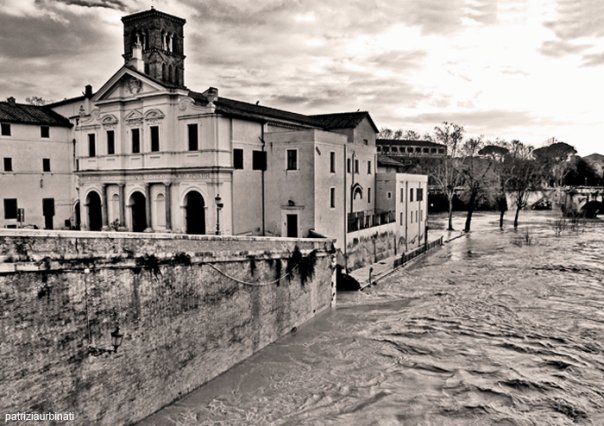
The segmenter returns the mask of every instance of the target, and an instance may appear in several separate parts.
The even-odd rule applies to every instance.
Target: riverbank
[[[430,424],[466,425],[471,424],[604,424],[604,394],[600,391],[604,378],[604,283],[604,224],[600,221],[586,222],[585,227],[556,236],[554,225],[557,215],[539,212],[522,212],[520,230],[513,231],[510,220],[500,232],[497,214],[476,214],[472,232],[363,291],[338,295],[338,307],[268,347],[211,382],[141,423],[145,425],[214,424],[307,424],[311,425]],[[464,218],[456,215],[454,226],[461,230]]]

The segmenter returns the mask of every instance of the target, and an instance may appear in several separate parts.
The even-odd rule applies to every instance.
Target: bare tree
[[[463,181],[463,178],[457,167],[459,160],[458,156],[464,133],[464,127],[453,123],[443,122],[442,126],[435,126],[435,137],[436,141],[446,146],[447,150],[447,154],[437,166],[434,171],[433,177],[436,184],[442,193],[446,195],[448,202],[448,230],[453,230],[452,218],[453,210],[453,201],[456,189],[460,187]]]
[[[477,138],[471,138],[464,142],[461,148],[461,153],[464,157],[459,161],[458,166],[468,199],[468,210],[464,230],[466,232],[470,232],[471,228],[471,223],[473,214],[481,198],[487,195],[488,190],[491,186],[489,181],[492,164],[489,160],[479,156],[484,144],[482,136]]]
[[[32,105],[41,106],[45,105],[47,102],[46,100],[41,97],[36,96],[26,97],[26,102]]]
[[[498,181],[495,199],[500,214],[499,221],[499,226],[501,230],[503,228],[504,215],[508,208],[507,203],[506,190],[508,182],[512,175],[508,169],[511,164],[509,160],[509,143],[502,140],[498,140],[493,143],[485,146],[478,153],[489,160],[491,164],[493,172],[496,174]]]
[[[522,142],[516,140],[511,142],[511,147],[509,157],[511,164],[510,170],[513,171],[508,181],[508,189],[512,196],[513,202],[516,207],[514,223],[514,229],[517,229],[520,211],[527,206],[528,197],[530,192],[538,187],[541,181],[542,175],[539,167],[536,161],[532,157],[532,147],[523,144]]]

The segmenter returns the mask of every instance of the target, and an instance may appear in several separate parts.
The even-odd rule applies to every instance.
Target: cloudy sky
[[[188,19],[185,28],[185,82],[190,89],[202,91],[209,86],[219,87],[220,95],[303,113],[319,113],[368,110],[379,127],[412,129],[424,134],[444,120],[464,124],[468,135],[521,140],[539,147],[550,137],[573,144],[582,156],[604,150],[604,1],[594,0],[154,0],[155,8]],[[19,102],[32,95],[54,100],[79,95],[88,82],[98,89],[123,63],[121,16],[150,8],[152,0],[0,0],[0,98],[15,96]]]

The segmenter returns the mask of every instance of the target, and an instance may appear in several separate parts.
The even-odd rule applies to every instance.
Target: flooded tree
[[[512,175],[508,172],[509,161],[507,161],[509,152],[509,145],[508,141],[498,140],[493,143],[485,145],[478,153],[490,161],[493,171],[497,179],[497,183],[494,191],[495,195],[495,199],[499,213],[499,226],[501,230],[503,228],[504,215],[508,208],[507,204],[506,189],[508,181]]]
[[[537,161],[532,158],[532,147],[517,140],[511,142],[511,147],[508,158],[511,174],[507,184],[507,189],[511,195],[516,208],[514,222],[514,228],[517,229],[518,225],[520,211],[528,205],[528,201],[529,193],[539,187],[542,181],[542,173]]]
[[[434,130],[436,142],[440,143],[446,146],[447,154],[439,163],[435,168],[433,174],[434,181],[442,193],[447,197],[448,203],[448,231],[453,230],[452,220],[453,210],[453,201],[456,191],[463,183],[463,177],[459,169],[459,164],[460,160],[459,156],[464,133],[464,127],[453,123],[443,122],[442,126],[436,126]]]
[[[471,223],[473,214],[477,207],[480,199],[488,196],[492,186],[492,175],[489,175],[492,165],[491,161],[479,155],[485,145],[481,137],[477,138],[471,138],[463,143],[460,150],[463,157],[458,163],[459,172],[465,189],[465,193],[468,199],[467,204],[468,209],[465,224],[464,231],[468,233],[471,229]]]

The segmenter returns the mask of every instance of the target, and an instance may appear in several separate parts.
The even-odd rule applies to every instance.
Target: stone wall
[[[348,258],[347,265],[350,270],[354,270],[397,254],[404,252],[404,244],[400,244],[399,238],[396,234],[396,222],[352,232],[347,234],[347,254]]]
[[[0,366],[0,413],[25,412],[74,412],[76,420],[73,424],[128,424],[141,419],[211,379],[329,307],[335,300],[330,254],[331,240],[302,240],[283,238],[184,236],[149,234],[65,232],[0,231]],[[124,338],[116,353],[105,353],[112,345],[110,334],[118,324]]]

